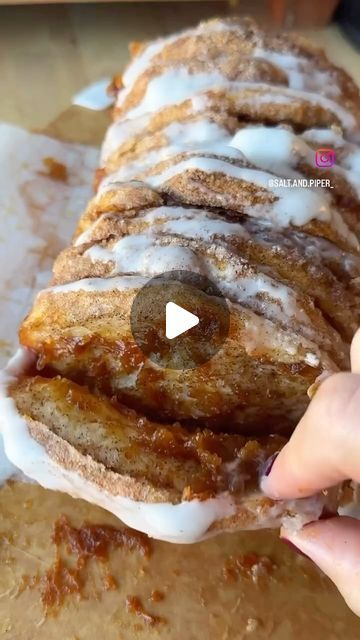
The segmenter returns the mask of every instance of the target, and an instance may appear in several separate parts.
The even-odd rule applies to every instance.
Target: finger
[[[342,481],[349,478],[360,482],[360,375],[348,373],[341,373],[331,376],[322,383],[289,441],[278,455],[269,474],[261,480],[261,487],[266,494],[276,499],[287,499],[309,496],[325,488],[333,486]]]
[[[317,564],[324,573],[335,583],[348,605],[356,614],[360,616],[360,522],[348,517],[339,517],[326,520],[322,520],[307,525],[300,531],[292,532],[282,529],[281,538],[289,541]]]
[[[353,373],[360,374],[360,329],[358,329],[354,336],[351,346],[351,369]]]

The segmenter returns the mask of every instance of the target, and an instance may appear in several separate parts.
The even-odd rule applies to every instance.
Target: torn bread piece
[[[147,420],[125,407],[112,403],[109,399],[91,394],[88,389],[60,377],[51,379],[21,375],[22,369],[29,364],[29,354],[24,350],[19,352],[2,375],[0,409],[4,419],[3,436],[7,456],[15,465],[45,488],[62,491],[96,504],[115,514],[126,524],[158,539],[179,543],[193,543],[218,532],[275,527],[286,521],[287,526],[298,527],[319,517],[325,508],[333,508],[335,493],[325,492],[309,499],[275,502],[263,495],[259,487],[259,478],[266,460],[283,446],[286,440],[277,435],[255,440],[237,435],[216,434],[208,430],[189,431],[179,425],[165,425]]]

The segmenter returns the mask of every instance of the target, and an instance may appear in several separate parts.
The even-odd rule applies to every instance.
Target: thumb
[[[317,564],[320,568],[335,584],[351,609],[360,617],[360,522],[348,517],[337,517],[318,521],[310,524],[298,531],[289,531],[283,528],[281,532],[281,538],[290,542]]]

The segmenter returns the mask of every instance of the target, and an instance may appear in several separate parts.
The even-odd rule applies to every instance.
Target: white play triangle
[[[176,304],[172,302],[168,302],[166,305],[166,338],[173,339],[187,331],[195,326],[199,323],[199,318],[195,315]]]

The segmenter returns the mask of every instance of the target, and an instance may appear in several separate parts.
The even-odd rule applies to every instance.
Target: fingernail
[[[290,549],[294,551],[298,554],[306,558],[307,559],[311,560],[312,559],[308,556],[302,551],[291,541],[285,537],[280,537],[281,542],[282,542],[287,545]]]
[[[279,453],[279,451],[277,451],[265,461],[262,471],[261,476],[264,477],[268,477],[272,469],[274,463]]]
[[[333,375],[333,373],[328,371],[324,371],[317,377],[313,384],[311,384],[309,388],[307,390],[307,394],[311,401],[313,399],[318,390],[321,385],[325,380]]]
[[[260,471],[260,488],[264,494],[271,498],[275,500],[279,499],[278,495],[274,491],[272,487],[268,485],[271,484],[269,476],[273,467],[275,461],[280,451],[277,451],[264,462]]]

